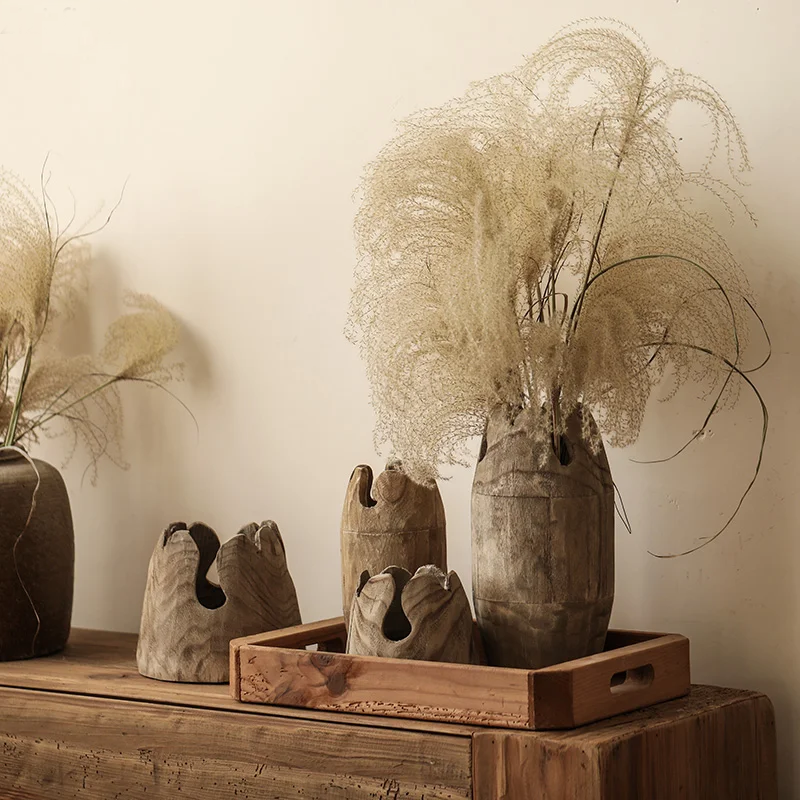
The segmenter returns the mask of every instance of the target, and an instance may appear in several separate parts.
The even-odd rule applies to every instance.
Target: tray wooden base
[[[231,696],[245,702],[498,727],[534,730],[571,728],[685,695],[690,687],[689,640],[680,635],[610,630],[605,653],[537,670],[528,670],[344,655],[345,628],[342,617],[231,641]],[[316,651],[305,648],[316,644]]]

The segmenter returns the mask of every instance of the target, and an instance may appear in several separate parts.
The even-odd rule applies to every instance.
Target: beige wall
[[[75,623],[84,626],[136,630],[147,563],[157,533],[172,519],[204,519],[227,537],[244,521],[274,517],[284,533],[305,619],[333,615],[339,609],[338,522],[344,486],[356,462],[379,463],[371,441],[372,414],[359,356],[342,334],[354,257],[351,233],[353,194],[362,167],[393,132],[393,120],[461,92],[470,80],[510,68],[564,23],[597,13],[622,18],[639,29],[658,56],[709,79],[728,99],[748,136],[754,168],[747,197],[761,224],[732,231],[774,339],[774,359],[758,380],[771,411],[771,435],[761,478],[730,531],[704,551],[687,558],[658,561],[646,552],[681,550],[714,529],[748,480],[758,440],[758,408],[750,396],[712,426],[715,433],[670,467],[640,466],[628,460],[661,455],[702,418],[687,402],[655,407],[637,451],[612,453],[613,466],[634,526],[633,536],[619,532],[615,625],[683,632],[691,637],[695,680],[763,689],[776,701],[785,798],[800,797],[800,766],[792,767],[792,754],[800,745],[800,615],[798,611],[798,398],[797,349],[800,231],[798,11],[793,0],[563,0],[559,2],[416,0],[409,2],[244,2],[65,0],[55,3],[1,1],[0,6],[0,161],[33,181],[48,150],[57,182],[72,187],[86,213],[100,198],[112,202],[129,175],[123,203],[111,225],[95,239],[97,263],[91,303],[94,331],[115,309],[121,286],[154,293],[179,315],[186,328],[187,381],[176,389],[197,417],[201,434],[177,404],[154,391],[126,390],[128,472],[105,464],[96,488],[81,480],[86,458],[79,453],[65,471],[74,506],[78,551]],[[469,582],[469,470],[456,470],[443,489],[449,521],[451,565]],[[65,454],[57,442],[40,450],[58,464]]]

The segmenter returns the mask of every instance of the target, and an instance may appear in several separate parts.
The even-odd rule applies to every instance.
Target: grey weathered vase
[[[490,665],[535,669],[596,653],[603,649],[614,597],[614,499],[612,478],[603,448],[593,453],[583,436],[581,409],[567,420],[565,457],[557,458],[549,442],[536,443],[534,427],[544,423],[537,410],[526,409],[515,415],[499,408],[490,416],[472,488],[472,548],[474,609]],[[588,427],[596,432],[594,419],[587,419]]]
[[[367,570],[362,575],[353,602],[346,649],[349,654],[458,663],[474,663],[477,657],[473,644],[473,621],[467,596],[456,573],[445,573],[434,565],[425,565],[416,570],[413,576],[403,568],[391,566],[371,578]]]
[[[230,643],[232,639],[301,624],[296,592],[288,567],[283,539],[276,524],[268,519],[260,525],[249,523],[222,546],[215,531],[203,523],[173,523],[159,536],[149,566],[137,651],[137,664],[141,675],[165,681],[201,683],[223,683],[229,680]],[[207,573],[212,564],[216,565],[219,583],[210,582]]]
[[[29,461],[14,451],[0,451],[0,660],[5,661],[46,655],[63,649],[69,636],[72,610],[74,578],[74,536],[70,505],[64,481],[57,469],[42,460],[34,459],[39,475],[38,490],[36,472]],[[35,505],[30,512],[35,491]]]

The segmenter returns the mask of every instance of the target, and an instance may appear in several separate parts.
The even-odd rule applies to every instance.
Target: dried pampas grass
[[[94,479],[98,460],[104,455],[121,464],[116,446],[121,436],[122,414],[118,384],[126,380],[161,386],[178,375],[180,366],[165,360],[178,342],[178,323],[165,308],[150,296],[129,294],[125,302],[131,311],[110,324],[100,355],[65,356],[58,347],[59,318],[72,316],[80,297],[90,253],[85,234],[58,230],[57,219],[43,178],[40,197],[17,177],[5,171],[0,172],[0,447],[30,446],[44,432],[70,435],[73,449],[82,442],[90,453]]]
[[[426,482],[438,477],[441,465],[466,462],[466,440],[483,431],[489,412],[496,407],[542,406],[548,410],[540,436],[550,438],[558,454],[565,420],[580,403],[591,408],[608,443],[622,447],[636,441],[653,387],[669,379],[673,393],[686,382],[697,382],[715,410],[736,400],[742,380],[752,386],[741,363],[755,309],[744,274],[721,234],[692,199],[692,188],[718,199],[729,212],[745,208],[735,187],[748,166],[745,144],[734,117],[720,95],[704,81],[656,60],[633,31],[617,23],[588,21],[568,27],[514,71],[474,84],[464,96],[406,119],[396,136],[367,168],[362,187],[363,198],[355,226],[360,259],[351,307],[348,335],[360,345],[372,387],[379,443],[388,441],[413,478]],[[693,171],[683,166],[669,121],[675,105],[686,102],[702,109],[712,133],[705,160]]]

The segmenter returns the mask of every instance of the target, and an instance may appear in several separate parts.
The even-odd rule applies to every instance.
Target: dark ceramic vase
[[[63,649],[69,636],[72,609],[74,578],[74,537],[70,505],[65,485],[60,473],[48,463],[35,459],[31,462],[14,450],[0,450],[0,662],[46,655]]]

